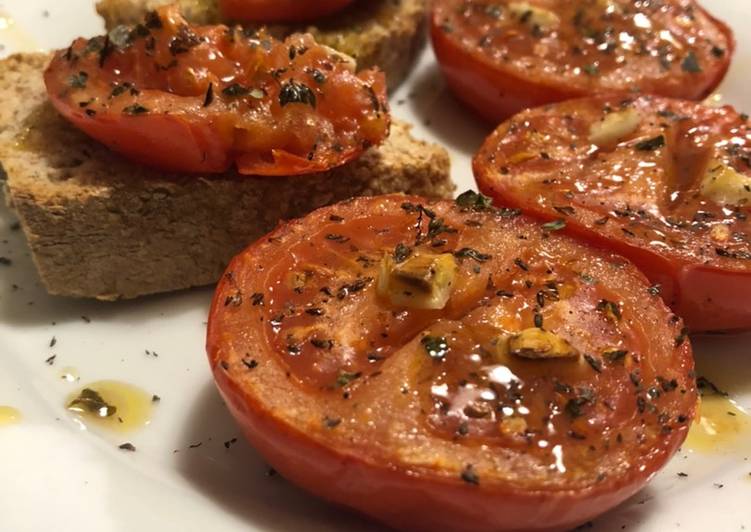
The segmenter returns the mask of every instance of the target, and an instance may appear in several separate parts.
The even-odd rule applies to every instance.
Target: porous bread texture
[[[0,97],[6,104],[0,107],[0,161],[5,171],[5,199],[17,213],[43,283],[51,294],[114,300],[215,283],[232,256],[283,220],[298,217],[320,206],[355,196],[399,192],[436,197],[449,197],[455,188],[449,177],[449,159],[445,149],[412,138],[409,125],[396,121],[386,142],[343,167],[308,176],[260,178],[241,176],[234,172],[213,176],[166,174],[131,163],[77,130],[61,117],[47,100],[41,73],[49,60],[48,54],[18,54],[0,62]]]
[[[340,12],[310,24],[284,25],[273,25],[268,28],[279,37],[295,32],[311,32],[318,42],[330,46],[355,58],[359,68],[379,67],[386,73],[389,89],[395,88],[404,80],[410,71],[418,52],[424,46],[427,11],[427,0],[357,0],[354,4]],[[176,3],[189,21],[199,24],[233,23],[222,18],[218,5],[218,0],[99,0],[97,10],[104,20],[107,28],[111,29],[122,24],[131,25],[140,22],[146,12],[162,5]]]

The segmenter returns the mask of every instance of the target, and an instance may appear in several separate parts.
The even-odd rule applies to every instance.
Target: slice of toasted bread
[[[311,25],[274,26],[270,28],[274,34],[281,36],[294,32],[303,31],[312,33],[318,41],[356,58],[359,68],[367,68],[377,65],[386,73],[389,87],[393,88],[400,84],[409,72],[414,59],[424,42],[427,0],[359,0],[343,11]],[[164,4],[177,3],[188,20],[198,24],[232,23],[221,19],[217,0],[99,0],[97,10],[104,19],[108,30],[120,24],[135,24],[141,21],[147,11]]]
[[[231,173],[208,177],[164,174],[131,163],[79,132],[60,117],[48,102],[41,74],[50,57],[46,54],[18,54],[0,62],[0,98],[6,104],[0,107],[0,159],[6,174],[6,199],[18,215],[42,279],[51,294],[109,299],[126,298],[208,284],[216,281],[231,257],[271,229],[282,219],[294,218],[320,206],[351,197],[401,191],[435,197],[449,196],[454,188],[449,176],[449,160],[445,149],[413,139],[406,124],[395,122],[390,137],[382,146],[368,150],[359,160],[327,172],[305,176],[274,178],[253,178]]]

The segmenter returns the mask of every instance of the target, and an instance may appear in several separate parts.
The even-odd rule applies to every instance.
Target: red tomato
[[[666,463],[684,439],[697,402],[691,352],[679,318],[672,316],[659,297],[650,294],[644,276],[623,258],[555,233],[513,211],[489,208],[489,199],[470,192],[455,202],[397,195],[356,199],[319,210],[302,219],[285,224],[235,257],[217,288],[209,319],[206,347],[218,387],[248,439],[283,476],[319,496],[356,509],[399,529],[455,531],[560,530],[581,524],[633,495]]]
[[[635,91],[689,99],[702,99],[714,90],[726,73],[735,45],[731,30],[725,24],[711,16],[693,0],[666,0],[659,2],[637,2],[622,0],[535,0],[529,1],[435,0],[432,13],[432,38],[435,51],[449,85],[457,97],[488,120],[496,123],[525,108],[601,93]]]
[[[747,119],[729,107],[711,108],[691,102],[644,96],[634,100],[621,97],[596,97],[525,111],[501,125],[487,140],[473,162],[479,188],[502,204],[517,206],[548,220],[560,219],[567,229],[597,244],[609,247],[631,259],[659,287],[665,300],[693,331],[751,329],[751,233],[749,200],[751,196],[751,132]],[[610,128],[611,139],[602,132]]]
[[[60,113],[87,134],[135,161],[166,170],[184,172],[224,172],[235,163],[242,174],[271,175],[294,175],[328,170],[356,158],[370,146],[379,144],[387,136],[390,122],[384,74],[372,69],[354,74],[354,62],[331,49],[317,44],[310,35],[294,34],[281,43],[261,31],[257,33],[223,26],[191,27],[172,5],[148,14],[144,23],[129,29],[116,29],[106,37],[76,40],[68,49],[57,52],[44,75],[49,97]]]
[[[225,18],[235,21],[250,22],[289,22],[310,20],[327,16],[337,12],[351,4],[354,0],[223,0],[219,0],[220,10]]]

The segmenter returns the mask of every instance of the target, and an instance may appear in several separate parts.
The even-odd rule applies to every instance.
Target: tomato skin
[[[307,21],[332,15],[351,4],[354,0],[321,0],[301,2],[296,0],[220,0],[220,9],[224,17],[230,20],[242,22],[292,22]]]
[[[614,489],[592,489],[584,491],[549,493],[529,493],[486,489],[482,486],[472,489],[453,483],[412,475],[407,471],[367,462],[358,457],[343,454],[314,442],[293,427],[281,423],[248,396],[212,357],[212,369],[219,390],[229,410],[248,441],[287,480],[328,501],[355,509],[398,530],[428,532],[439,530],[447,532],[520,532],[524,531],[553,532],[569,530],[594,518],[631,497],[643,487],[645,478],[633,478]],[[648,471],[657,469],[680,448],[681,440],[651,455],[644,463]],[[682,355],[691,357],[688,346]],[[210,337],[207,345],[214,345]]]
[[[295,221],[284,225],[254,244],[233,260],[217,288],[210,312],[206,344],[210,365],[220,392],[245,436],[273,467],[292,482],[330,501],[353,508],[400,530],[441,530],[461,532],[480,531],[566,530],[583,523],[625,500],[639,490],[653,473],[675,452],[685,437],[687,426],[672,431],[659,445],[642,450],[637,459],[642,468],[618,479],[577,489],[524,490],[514,485],[481,482],[475,485],[401,465],[396,457],[391,460],[379,459],[379,453],[388,443],[380,440],[372,440],[373,456],[326,444],[302,424],[291,424],[280,417],[280,409],[295,409],[296,398],[283,399],[290,390],[298,389],[288,370],[275,369],[274,356],[267,352],[269,339],[257,326],[256,312],[265,315],[260,309],[271,301],[256,298],[268,276],[277,275],[265,268],[265,259],[276,270],[278,251],[272,247],[323,225],[335,215],[345,219],[350,215],[377,216],[404,202],[422,203],[431,208],[436,206],[420,198],[400,196],[362,199],[317,211],[301,222]],[[672,364],[689,373],[693,367],[690,344],[687,340],[674,350]],[[270,407],[267,396],[248,381],[256,378],[253,372],[268,369],[270,373],[259,377],[270,394],[272,390],[280,402]],[[688,419],[694,415],[695,391],[691,386],[683,397],[689,406]],[[300,393],[310,394],[320,386],[301,386]],[[238,356],[253,357],[251,365],[246,358],[236,370]],[[241,294],[246,303],[234,303],[236,294]],[[668,321],[665,309],[659,329]],[[274,297],[285,297],[276,288]],[[242,338],[232,336],[242,329]],[[253,291],[252,303],[246,302]]]
[[[186,173],[220,173],[234,166],[244,175],[287,176],[326,171],[355,159],[369,147],[380,144],[388,134],[390,119],[384,74],[374,68],[356,73],[353,60],[317,43],[309,34],[294,34],[279,42],[263,30],[253,33],[223,26],[191,27],[172,5],[147,14],[143,24],[119,30],[117,35],[75,40],[68,49],[56,52],[44,75],[48,96],[58,111],[71,123],[95,139],[135,161],[163,170]]]
[[[618,237],[606,232],[598,222],[607,209],[600,210],[583,206],[578,199],[568,202],[576,208],[576,216],[566,218],[566,231],[603,249],[610,249],[628,258],[642,271],[653,284],[659,285],[662,297],[675,313],[682,317],[687,327],[694,332],[721,331],[742,331],[751,329],[751,271],[742,260],[732,264],[715,257],[708,259],[700,254],[699,242],[705,242],[708,237],[687,234],[694,247],[666,251],[658,247],[650,246],[648,240]],[[552,194],[529,192],[527,186],[522,188],[514,183],[514,169],[508,176],[500,174],[488,161],[498,161],[496,150],[505,136],[505,126],[518,119],[527,120],[532,115],[549,117],[576,114],[576,109],[587,109],[622,101],[621,97],[602,96],[572,101],[523,112],[500,125],[487,139],[473,160],[473,170],[479,189],[500,204],[523,209],[530,214],[547,221],[561,219],[561,214],[551,208]],[[698,109],[704,114],[716,116],[706,120],[736,124],[738,114],[730,107],[713,110],[689,102],[656,98],[645,98],[645,107],[651,110],[669,108],[672,104],[689,116]],[[741,224],[735,231],[744,232],[745,222],[728,216],[726,222]],[[664,218],[671,216],[671,210],[662,204],[656,207]],[[706,246],[714,251],[715,244],[709,239]],[[584,169],[590,163],[583,159]],[[741,206],[742,213],[748,209]]]
[[[748,303],[751,299],[751,274],[717,270],[701,266],[692,265],[681,268],[677,275],[678,290],[684,289],[675,308],[677,313],[681,315],[689,328],[699,331],[744,331],[751,328],[751,310]]]
[[[445,19],[452,9],[459,9],[457,0],[437,0],[431,14],[431,36],[434,50],[447,84],[456,97],[481,117],[491,123],[497,123],[524,109],[581,97],[618,92],[627,92],[631,87],[624,84],[618,87],[597,84],[577,84],[564,77],[543,77],[521,69],[499,64],[477,50],[468,48],[453,34],[461,29],[446,31]],[[678,74],[665,78],[645,79],[637,83],[640,92],[677,98],[700,100],[710,95],[720,83],[727,72],[736,45],[732,30],[723,22],[712,16],[699,5],[695,5],[696,11],[706,18],[726,40],[727,48],[718,66],[709,73],[700,73],[697,79],[688,79]],[[511,64],[517,58],[511,57]]]
[[[49,98],[60,114],[88,135],[96,139],[114,151],[121,153],[133,161],[166,171],[183,172],[198,172],[217,173],[226,171],[232,163],[230,156],[231,142],[223,142],[211,125],[186,115],[178,116],[102,116],[94,119],[81,110],[70,106],[57,95],[51,94]]]
[[[741,332],[751,329],[751,307],[748,303],[751,299],[751,273],[725,271],[694,264],[671,260],[642,247],[634,246],[622,241],[614,241],[591,232],[591,228],[573,221],[567,221],[567,232],[603,249],[609,249],[626,257],[640,269],[653,285],[659,285],[661,296],[692,332],[708,332],[712,331]],[[522,208],[529,214],[551,222],[559,218],[546,211],[524,202],[517,202],[512,193],[482,177],[485,172],[477,170],[479,189],[485,194],[496,199],[500,204]]]
[[[434,13],[430,30],[433,48],[447,84],[454,96],[467,106],[479,117],[494,125],[523,109],[583,96],[585,94],[565,86],[544,86],[532,80],[497,70],[472,54],[468,54],[449,37],[436,21],[438,15]]]

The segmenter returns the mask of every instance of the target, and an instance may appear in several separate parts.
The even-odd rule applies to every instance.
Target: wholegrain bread
[[[403,191],[433,197],[450,196],[454,188],[449,177],[449,158],[444,149],[413,139],[406,124],[396,122],[387,141],[346,166],[308,176],[273,178],[252,178],[232,173],[202,177],[160,173],[129,162],[70,126],[48,103],[41,74],[50,57],[46,54],[18,54],[0,62],[0,97],[6,105],[0,106],[0,160],[5,171],[6,200],[17,213],[43,283],[51,294],[112,300],[215,283],[231,257],[284,219],[301,216],[314,208],[355,196]]]
[[[400,84],[409,72],[414,59],[424,43],[427,0],[359,0],[343,11],[311,25],[274,25],[269,28],[276,36],[281,36],[300,31],[312,33],[319,42],[330,46],[355,58],[360,69],[378,66],[386,73],[389,87],[393,88]],[[218,7],[218,0],[99,0],[97,10],[104,19],[107,28],[111,29],[121,24],[132,25],[141,21],[146,12],[164,4],[176,3],[189,21],[199,24],[233,23],[222,19]]]

